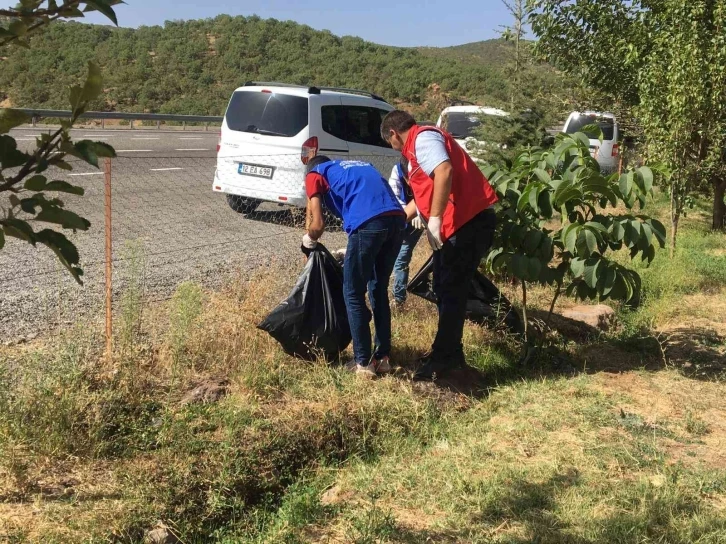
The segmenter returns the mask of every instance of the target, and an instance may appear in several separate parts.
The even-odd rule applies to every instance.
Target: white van
[[[221,130],[213,187],[213,191],[226,193],[229,205],[238,213],[251,213],[264,201],[303,207],[307,201],[304,184],[308,151],[312,149],[333,159],[355,159],[372,163],[386,179],[400,155],[381,138],[380,129],[382,118],[394,108],[379,96],[363,91],[335,88],[302,86],[279,83],[250,82],[234,91],[225,114]]]
[[[450,133],[464,150],[471,155],[474,155],[478,149],[487,143],[478,139],[477,130],[481,124],[481,116],[486,115],[504,117],[511,115],[507,112],[499,109],[489,107],[472,105],[449,106],[442,111],[438,120],[436,126]]]
[[[590,141],[590,152],[600,166],[602,172],[606,174],[617,172],[619,168],[620,152],[619,146],[620,132],[615,116],[611,113],[589,112],[572,112],[566,121],[563,131],[567,134],[573,134],[580,131],[588,125],[598,125],[603,134],[602,143],[596,134],[587,134]]]

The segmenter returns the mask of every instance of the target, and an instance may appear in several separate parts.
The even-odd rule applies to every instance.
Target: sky
[[[167,20],[210,18],[222,14],[251,16],[256,14],[261,17],[295,21],[320,30],[326,29],[337,35],[352,35],[381,44],[401,46],[451,46],[498,37],[499,25],[511,24],[512,18],[500,0],[400,0],[396,1],[376,0],[353,1],[349,0],[318,0],[312,3],[301,0],[267,0],[263,2],[250,2],[226,0],[126,0],[127,4],[115,6],[120,26],[131,27],[161,25]],[[105,19],[96,13],[86,19],[96,23],[106,23]]]

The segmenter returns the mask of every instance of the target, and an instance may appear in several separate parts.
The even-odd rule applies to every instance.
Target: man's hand
[[[301,250],[305,255],[309,257],[310,253],[317,247],[318,242],[310,237],[308,233],[303,236],[302,241]]]
[[[416,215],[412,220],[411,223],[412,227],[417,230],[423,230],[425,227],[423,221],[420,216]]]
[[[429,218],[426,232],[429,243],[431,247],[434,251],[440,250],[443,246],[441,235],[441,217],[433,216]]]

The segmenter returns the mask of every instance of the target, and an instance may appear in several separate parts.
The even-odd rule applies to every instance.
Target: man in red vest
[[[496,222],[496,217],[493,207],[497,200],[496,193],[475,163],[449,134],[434,127],[417,125],[413,117],[405,111],[395,110],[382,120],[381,135],[409,161],[409,181],[419,213],[426,223],[426,233],[434,253],[434,291],[438,298],[438,330],[430,353],[421,360],[414,375],[415,380],[434,380],[451,370],[465,365],[462,340],[469,286],[483,257],[487,254],[492,244]]]

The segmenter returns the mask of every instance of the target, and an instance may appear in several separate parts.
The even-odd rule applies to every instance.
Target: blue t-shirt
[[[330,188],[323,196],[326,207],[343,221],[344,229],[349,235],[369,220],[386,213],[395,212],[403,213],[402,209],[388,183],[372,165],[363,161],[333,160],[321,164],[310,170],[324,177]]]

